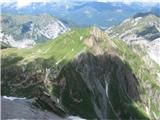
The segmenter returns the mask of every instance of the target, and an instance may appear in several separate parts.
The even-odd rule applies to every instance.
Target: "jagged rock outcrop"
[[[1,114],[2,120],[11,119],[47,119],[45,120],[50,119],[55,120],[59,119],[57,120],[61,120],[64,119],[60,117],[55,114],[48,111],[43,110],[37,107],[33,104],[33,100],[29,100],[22,98],[17,98],[5,97],[1,97]]]
[[[49,120],[73,120],[77,119],[80,120],[84,120],[84,119],[77,116],[66,116],[68,115],[62,117],[57,114],[58,113],[51,112],[45,109],[45,110],[40,108],[39,104],[36,103],[34,99],[19,98],[15,97],[10,97],[2,96],[1,99],[1,118],[2,120],[11,119],[27,119],[38,120],[42,119]]]

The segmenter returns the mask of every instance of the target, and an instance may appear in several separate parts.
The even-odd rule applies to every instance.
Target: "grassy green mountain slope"
[[[84,49],[85,49],[85,45],[81,41],[80,39],[85,39],[88,35],[89,37],[89,29],[82,30],[80,29],[75,29],[74,31],[68,32],[63,35],[62,35],[53,41],[45,42],[47,43],[40,44],[32,48],[20,49],[20,50],[16,48],[12,49],[14,48],[4,50],[4,54],[5,56],[9,56],[10,54],[14,54],[14,53],[24,58],[24,60],[34,60],[36,58],[42,58],[46,59],[52,57],[54,57],[55,58],[57,62],[63,60],[63,57],[66,60],[70,60],[72,58],[79,52]],[[62,49],[59,49],[60,48]],[[69,54],[66,54],[67,53]]]
[[[102,119],[120,119],[118,118],[127,119],[156,119],[160,117],[159,112],[159,101],[160,87],[156,78],[156,71],[160,70],[160,68],[154,69],[155,73],[152,73],[151,68],[147,66],[141,57],[137,54],[123,42],[118,40],[113,41],[103,32],[96,28],[89,28],[85,29],[74,29],[60,36],[53,41],[50,41],[43,44],[36,45],[35,47],[31,48],[22,49],[10,48],[2,50],[2,95],[17,96],[32,98],[33,97],[40,98],[39,93],[41,90],[53,97],[54,96],[60,101],[59,104],[63,106],[67,113],[78,115],[85,118],[91,119],[95,118]]]

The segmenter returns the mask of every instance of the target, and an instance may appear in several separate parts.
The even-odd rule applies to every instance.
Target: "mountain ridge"
[[[96,118],[101,119],[116,119],[118,118],[127,119],[131,118],[136,119],[142,119],[159,118],[158,108],[159,105],[157,104],[159,100],[158,96],[160,87],[156,80],[157,75],[155,74],[160,69],[153,66],[153,70],[149,71],[143,59],[124,43],[123,41],[119,40],[114,41],[102,31],[94,27],[95,28],[79,29],[74,29],[65,33],[57,38],[53,41],[49,41],[43,44],[40,44],[32,48],[26,49],[20,49],[20,50],[13,48],[2,50],[2,86],[3,90],[2,95],[8,95],[32,97],[41,97],[36,93],[41,89],[50,95],[55,97],[59,100],[59,104],[65,107],[66,111],[71,114],[78,115],[84,118],[92,119]],[[21,71],[24,75],[20,75]],[[12,68],[17,68],[11,71]],[[43,52],[37,52],[39,51],[45,51]],[[152,104],[152,107],[148,104]]]
[[[2,48],[6,43],[8,46],[15,47],[31,47],[36,44],[40,42],[43,42],[52,39],[56,38],[58,35],[62,34],[68,30],[70,29],[67,27],[60,21],[58,19],[47,14],[37,15],[18,15],[6,14],[2,14],[1,21],[2,24],[1,35],[2,40],[1,38]]]
[[[2,13],[24,14],[28,14],[35,15],[44,13],[48,13],[56,17],[61,20],[67,21],[71,27],[76,27],[74,26],[83,27],[88,27],[94,25],[98,26],[99,27],[107,27],[107,28],[118,24],[125,19],[133,15],[138,12],[145,12],[155,7],[158,3],[152,4],[140,2],[134,2],[130,4],[126,4],[122,2],[106,2],[89,1],[91,2],[83,1],[68,1],[63,4],[59,2],[46,2],[45,4],[41,2],[35,3],[31,3],[30,5],[22,7],[17,8],[16,4],[15,3],[11,3],[11,5],[8,5],[2,4]]]
[[[126,43],[132,47],[138,48],[139,53],[140,51],[142,52],[142,56],[146,56],[147,55],[151,58],[158,64],[160,64],[160,60],[159,57],[160,55],[159,50],[160,28],[159,23],[160,25],[160,17],[151,12],[147,13],[139,13],[137,17],[135,18],[134,16],[130,18],[125,20],[120,24],[105,31],[113,38],[116,38],[121,39],[126,42]]]

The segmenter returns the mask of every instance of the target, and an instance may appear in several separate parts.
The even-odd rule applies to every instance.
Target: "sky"
[[[0,3],[7,3],[16,2],[17,3],[17,7],[23,7],[29,5],[34,2],[45,2],[43,3],[48,2],[64,2],[65,3],[71,1],[90,1],[105,2],[123,2],[127,3],[134,2],[153,2],[151,3],[155,2],[159,2],[160,4],[160,0],[0,0]]]

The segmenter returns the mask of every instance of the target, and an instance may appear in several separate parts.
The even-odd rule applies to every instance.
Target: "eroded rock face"
[[[2,118],[3,120],[10,119],[49,119],[60,120],[64,119],[55,114],[47,111],[44,111],[40,109],[33,105],[33,101],[31,100],[24,99],[20,98],[6,97],[1,97],[2,111]]]
[[[68,108],[71,113],[75,113],[80,115],[86,118],[94,118],[105,119],[109,118],[109,111],[115,112],[116,117],[123,117],[127,120],[127,116],[120,116],[122,115],[124,111],[119,107],[118,107],[117,103],[114,103],[114,99],[118,99],[119,106],[126,104],[127,104],[127,102],[121,101],[119,97],[126,97],[126,95],[135,100],[139,100],[138,83],[137,79],[135,76],[132,72],[130,68],[119,59],[119,57],[112,55],[104,55],[94,56],[93,54],[89,53],[82,53],[71,63],[70,63],[63,68],[57,80],[60,83],[65,81],[65,84],[59,84],[59,87],[64,89],[60,89],[60,94],[61,92],[60,98],[65,107]],[[112,106],[113,108],[111,111],[108,106]],[[117,93],[117,96],[113,95]],[[118,111],[122,111],[119,114]]]

